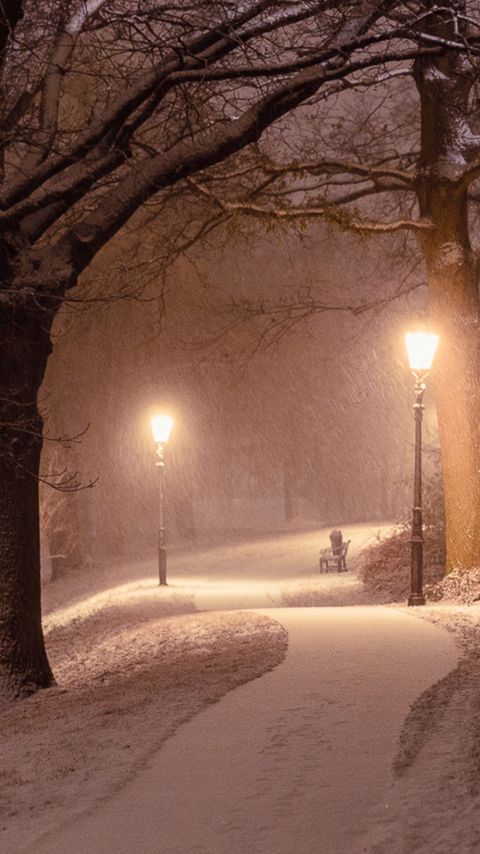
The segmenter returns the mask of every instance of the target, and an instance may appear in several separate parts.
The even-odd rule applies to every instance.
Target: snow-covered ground
[[[428,620],[452,632],[461,649],[457,667],[418,697],[405,721],[399,747],[394,760],[395,779],[385,795],[389,809],[379,808],[360,850],[364,854],[478,854],[480,843],[480,608],[476,605],[439,605],[414,610],[414,615],[423,620]]]
[[[59,687],[41,692],[0,715],[0,811],[1,819],[0,852],[7,854],[22,850],[30,851],[35,839],[95,805],[121,787],[137,772],[178,726],[236,686],[260,675],[283,660],[287,643],[286,633],[276,622],[260,615],[247,613],[196,613],[190,598],[158,587],[152,580],[124,585],[109,593],[49,614],[46,621],[47,647]]]
[[[184,722],[234,688],[270,670],[285,658],[287,634],[274,618],[240,608],[364,604],[368,601],[354,573],[318,575],[317,548],[328,544],[328,530],[170,554],[168,588],[157,587],[155,561],[108,567],[100,571],[47,585],[44,592],[47,644],[60,687],[39,694],[5,712],[0,718],[2,738],[0,746],[2,854],[35,851],[34,840],[110,796],[138,774],[153,752]],[[418,699],[406,721],[396,762],[396,778],[388,795],[388,816],[383,808],[369,829],[361,850],[381,854],[426,854],[456,850],[464,854],[478,850],[480,797],[477,790],[480,720],[477,692],[480,659],[477,636],[479,606],[436,605],[423,609],[408,609],[409,617],[427,618],[454,630],[465,651],[459,667]],[[376,526],[356,526],[343,532],[352,542],[352,561],[361,546],[378,535]],[[203,607],[224,609],[201,613]],[[381,649],[377,667],[382,668]]]
[[[369,825],[370,809],[381,800],[392,776],[391,755],[410,702],[435,679],[445,675],[457,662],[456,648],[447,634],[399,609],[358,606],[338,608],[283,608],[265,611],[288,630],[289,644],[286,660],[275,670],[233,692],[178,730],[142,773],[104,806],[34,847],[32,854],[81,854],[86,851],[101,854],[158,854],[160,849],[164,854],[307,854],[351,852],[354,841]],[[411,666],[421,650],[426,670],[413,672]],[[380,647],[384,666],[377,666]]]

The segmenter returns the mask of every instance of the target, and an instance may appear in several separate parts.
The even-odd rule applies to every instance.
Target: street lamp
[[[158,533],[158,559],[159,581],[159,585],[167,585],[167,565],[165,539],[164,512],[164,480],[165,458],[165,449],[168,442],[173,424],[173,420],[170,416],[163,414],[155,415],[151,420],[151,425],[154,442],[156,443],[156,465],[158,472],[159,506]]]
[[[413,407],[415,414],[415,451],[414,474],[414,501],[412,521],[411,580],[411,590],[408,602],[409,606],[425,605],[425,598],[423,592],[423,545],[422,490],[421,474],[422,462],[421,456],[422,448],[422,428],[423,398],[426,387],[425,380],[432,366],[439,338],[437,335],[425,332],[412,332],[405,335],[406,346],[410,368],[415,378],[415,403]]]

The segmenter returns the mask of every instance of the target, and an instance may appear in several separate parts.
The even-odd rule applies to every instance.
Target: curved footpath
[[[284,663],[266,675],[235,690],[180,728],[152,760],[148,768],[111,800],[28,851],[33,854],[213,854],[354,854],[357,840],[369,826],[369,812],[381,802],[391,780],[391,766],[401,726],[412,701],[457,664],[457,650],[449,634],[418,618],[411,609],[373,606],[261,609],[289,632],[289,649]]]

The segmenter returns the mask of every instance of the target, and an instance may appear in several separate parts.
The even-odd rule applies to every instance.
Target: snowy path
[[[264,611],[285,626],[289,633],[289,650],[285,662],[272,672],[237,689],[182,727],[167,743],[142,774],[103,806],[28,851],[32,854],[194,854],[352,854],[357,836],[367,827],[369,810],[379,803],[391,778],[390,768],[399,732],[410,703],[426,688],[457,664],[457,651],[450,636],[404,609],[359,606],[338,608],[279,609]]]
[[[174,556],[170,562],[169,585],[171,589],[195,594],[195,607],[201,610],[257,609],[297,605],[348,605],[371,604],[372,596],[366,592],[360,580],[353,572],[319,574],[318,559],[319,547],[329,545],[329,528],[297,534],[286,534],[261,540],[207,549],[204,554]],[[351,539],[348,561],[350,567],[364,547],[375,540],[376,533],[387,530],[389,526],[357,524],[343,527],[344,540]],[[312,591],[315,597],[308,600]],[[296,601],[300,593],[301,599]]]

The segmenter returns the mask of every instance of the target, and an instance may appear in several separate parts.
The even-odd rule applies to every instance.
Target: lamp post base
[[[418,606],[426,604],[426,600],[423,594],[414,593],[409,596],[408,601],[408,606]]]

